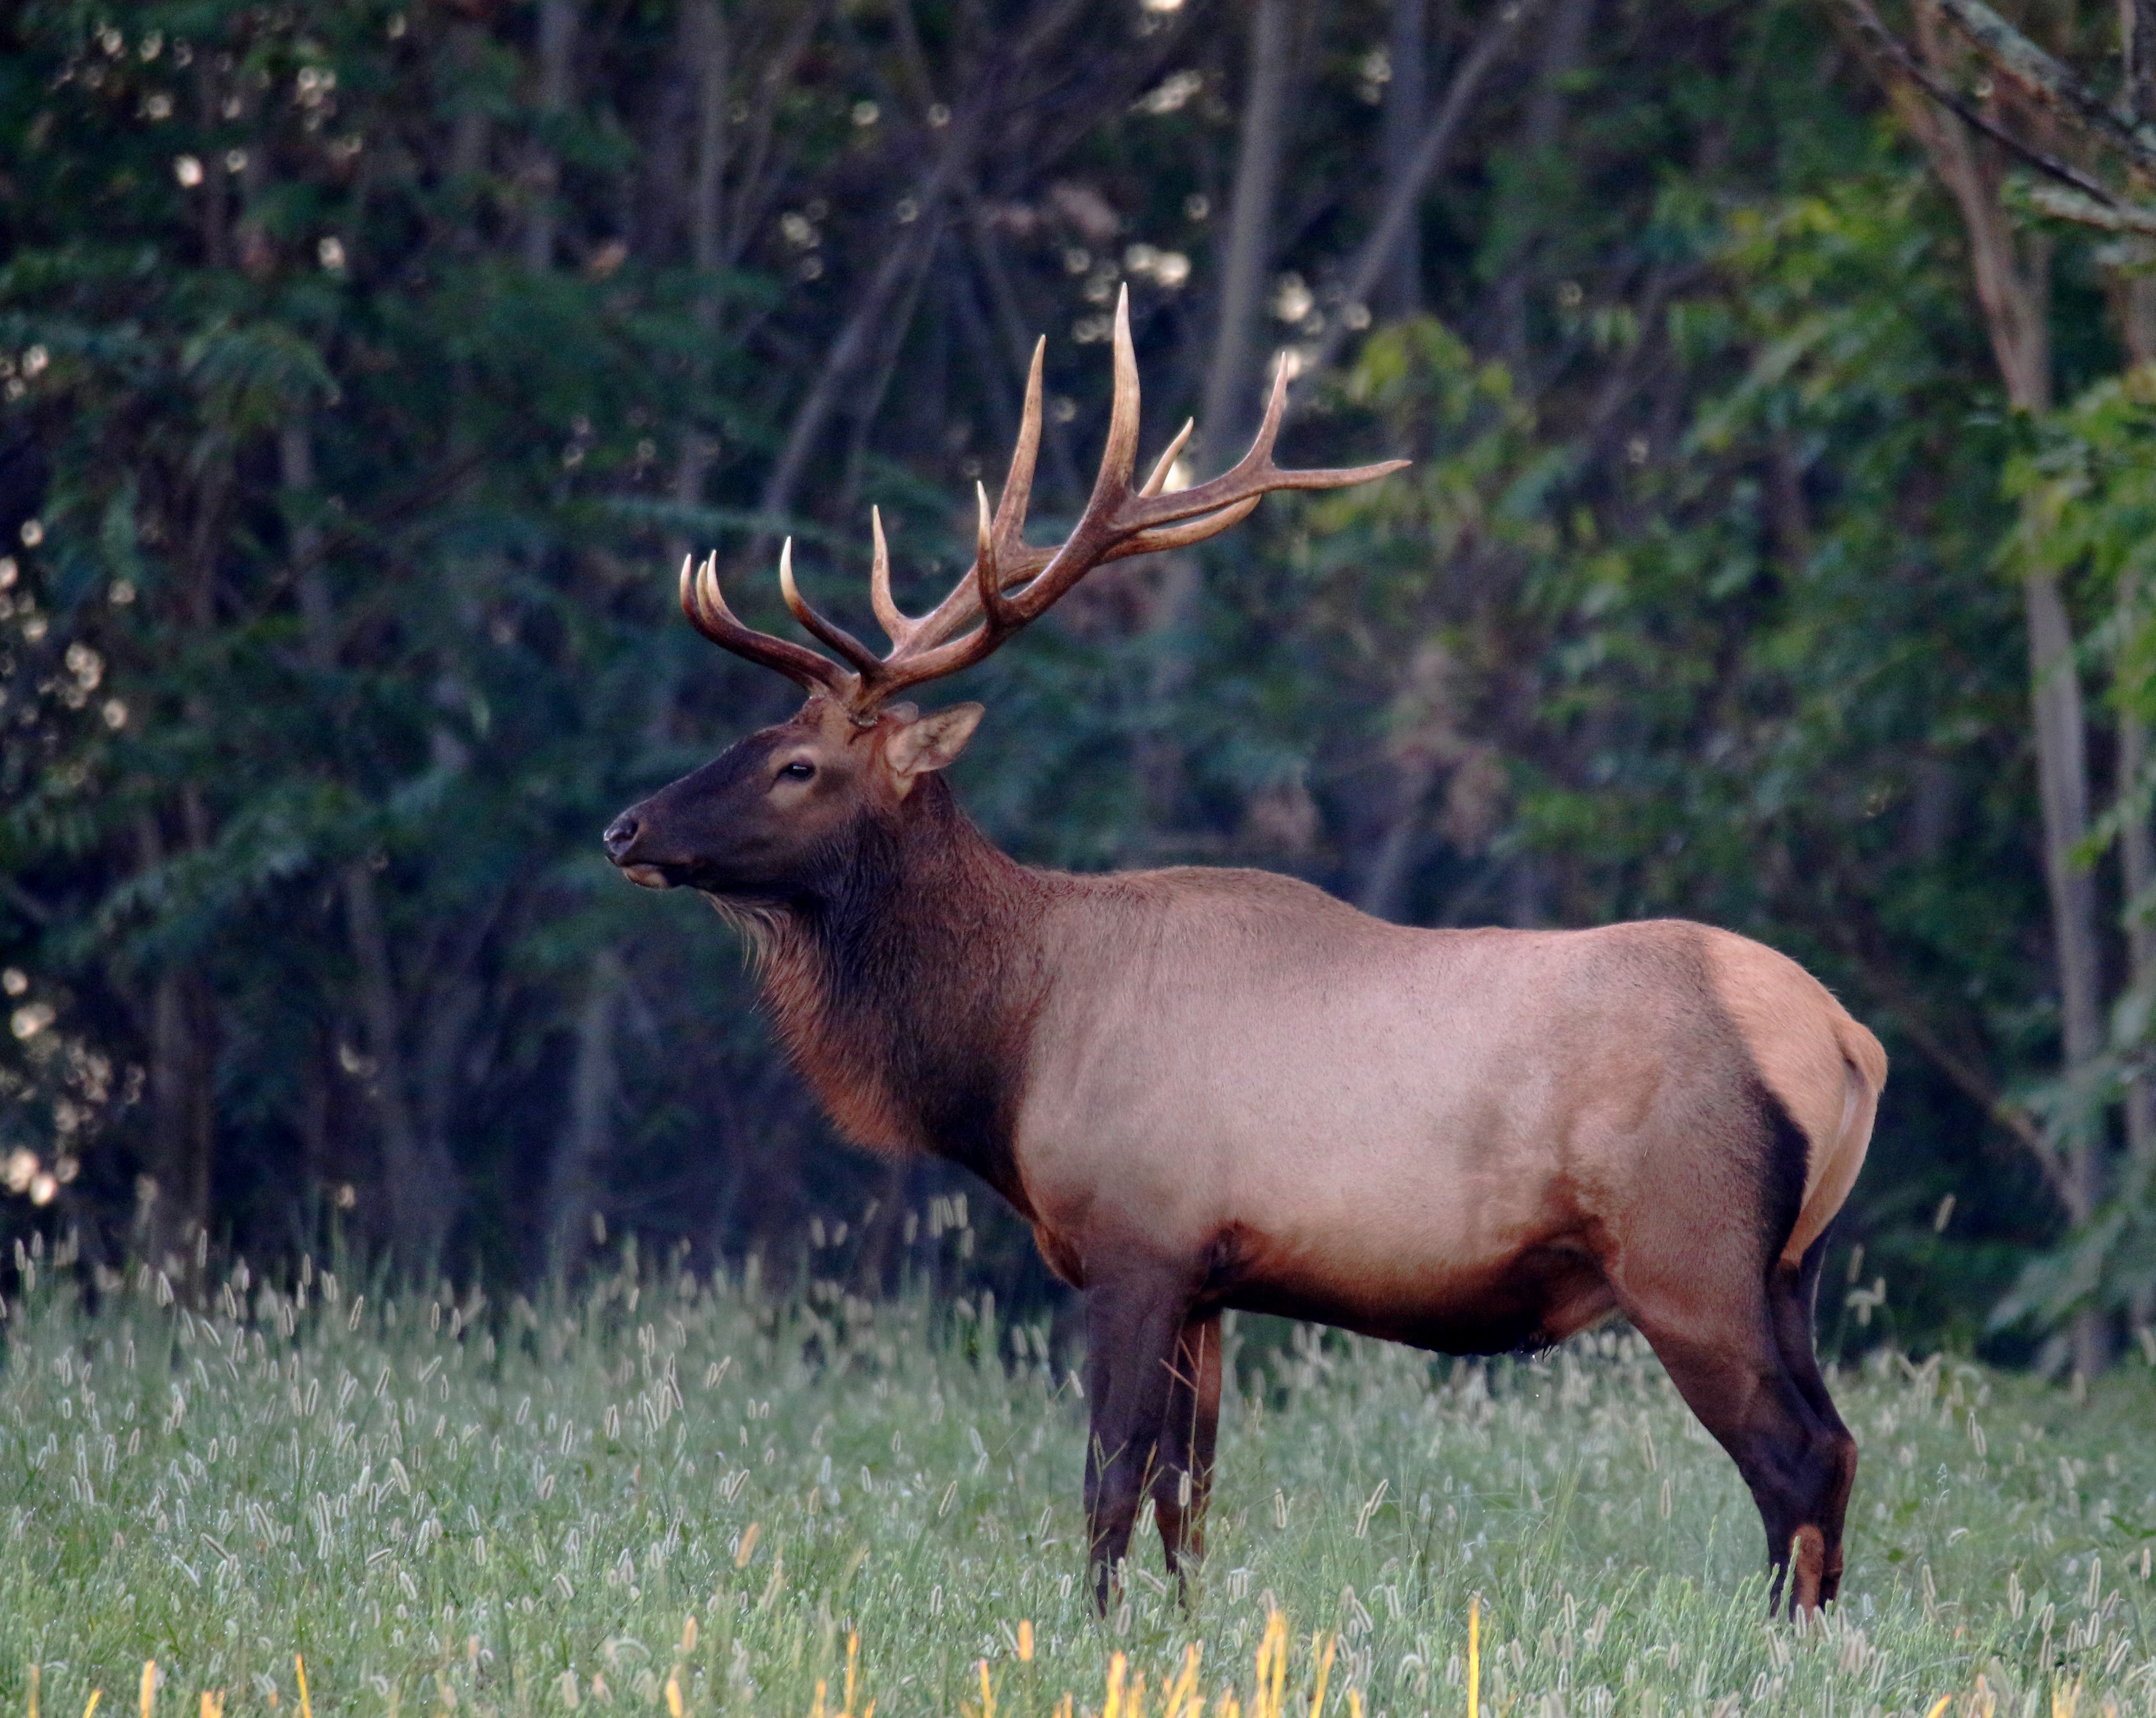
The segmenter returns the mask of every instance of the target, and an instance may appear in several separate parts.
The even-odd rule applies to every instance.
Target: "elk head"
[[[1250,450],[1231,470],[1202,485],[1164,495],[1164,482],[1194,427],[1187,422],[1141,485],[1132,485],[1138,434],[1139,387],[1125,293],[1117,304],[1113,337],[1114,392],[1106,445],[1089,502],[1067,538],[1053,549],[1027,545],[1023,535],[1041,430],[1043,341],[1034,353],[1019,437],[994,515],[978,484],[976,560],[935,610],[916,618],[902,614],[891,596],[888,551],[878,514],[872,512],[871,605],[891,647],[881,656],[808,605],[793,576],[790,538],[780,557],[780,587],[790,612],[835,658],[747,627],[731,612],[718,588],[715,556],[682,567],[680,598],[689,620],[714,644],[793,678],[809,696],[792,720],[753,734],[622,815],[605,832],[608,855],[633,882],[658,888],[685,884],[724,900],[779,903],[814,892],[819,872],[839,862],[863,820],[897,820],[921,782],[957,758],[983,713],[974,703],[923,715],[898,694],[978,663],[1049,609],[1094,567],[1132,556],[1194,544],[1233,527],[1270,491],[1342,487],[1388,474],[1405,460],[1351,469],[1281,470],[1271,459],[1284,409],[1288,366],[1280,365],[1263,422]]]

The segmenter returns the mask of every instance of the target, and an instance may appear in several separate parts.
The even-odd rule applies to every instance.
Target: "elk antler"
[[[1205,483],[1171,494],[1162,494],[1168,472],[1194,427],[1187,422],[1141,486],[1132,487],[1141,399],[1125,290],[1117,302],[1113,333],[1114,393],[1106,449],[1091,496],[1066,540],[1054,549],[1029,546],[1022,538],[1041,431],[1043,340],[1033,357],[1019,435],[998,507],[991,517],[984,489],[977,484],[977,554],[973,564],[934,610],[916,618],[902,614],[891,596],[888,552],[878,512],[872,510],[871,604],[892,648],[882,656],[809,606],[793,580],[789,538],[779,561],[782,593],[796,620],[850,666],[744,626],[729,611],[718,590],[714,556],[692,577],[685,562],[681,589],[684,610],[701,632],[723,648],[784,672],[809,692],[825,693],[864,723],[895,693],[976,664],[1046,610],[1095,567],[1124,558],[1197,543],[1226,531],[1248,516],[1270,491],[1341,488],[1386,475],[1409,463],[1399,460],[1351,469],[1281,470],[1271,460],[1285,407],[1288,365],[1279,365],[1264,419],[1249,450],[1233,468]]]

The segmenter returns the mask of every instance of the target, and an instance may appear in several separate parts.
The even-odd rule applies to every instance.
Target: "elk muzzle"
[[[602,839],[608,857],[629,881],[646,888],[664,889],[670,887],[670,881],[659,865],[639,862],[635,855],[645,827],[633,810],[619,815],[607,828]]]

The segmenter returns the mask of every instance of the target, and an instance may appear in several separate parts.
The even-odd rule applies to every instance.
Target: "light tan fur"
[[[1191,870],[1079,881],[1047,918],[1045,966],[1053,973],[1014,1145],[1045,1253],[1085,1273],[1088,1250],[1132,1245],[1185,1256],[1229,1233],[1265,1261],[1263,1275],[1315,1315],[1386,1335],[1469,1314],[1531,1254],[1608,1262],[1642,1206],[1697,1211],[1712,1199],[1741,1222],[1757,1206],[1758,1165],[1738,1160],[1717,1107],[1744,1071],[1702,1063],[1748,1057],[1810,1141],[1802,1218],[1782,1252],[1793,1259],[1834,1212],[1861,1162],[1884,1062],[1874,1040],[1803,970],[1761,944],[1671,920],[1573,932],[1415,931],[1374,921],[1306,884],[1264,873]],[[1554,1340],[1610,1309],[1610,1293],[1584,1277],[1537,1333]],[[1722,1051],[1701,1032],[1717,1007],[1736,1030]],[[1695,972],[1709,979],[1704,996],[1684,987]],[[1852,1079],[1861,1101],[1845,1113]]]
[[[1748,939],[1715,930],[1707,941],[1716,995],[1743,1034],[1762,1075],[1805,1134],[1810,1145],[1803,1206],[1781,1257],[1792,1268],[1840,1209],[1862,1166],[1887,1068],[1885,1052],[1872,1032],[1850,1016],[1823,985],[1789,958]]]

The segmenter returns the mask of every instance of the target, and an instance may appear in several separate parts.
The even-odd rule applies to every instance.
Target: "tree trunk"
[[[148,1088],[151,1137],[146,1173],[155,1188],[145,1243],[147,1258],[180,1283],[192,1260],[195,1237],[208,1223],[215,1139],[214,1067],[215,1000],[198,973],[174,966],[158,975],[152,985],[148,1023]],[[164,862],[163,842],[153,817],[146,814],[136,826],[141,868],[151,871]]]
[[[1393,0],[1389,49],[1390,78],[1386,88],[1382,129],[1382,182],[1387,200],[1394,196],[1413,171],[1416,150],[1426,121],[1428,65],[1427,19],[1430,0]],[[1391,319],[1405,319],[1421,309],[1421,261],[1419,223],[1410,223],[1393,249],[1373,296],[1378,312]]]
[[[721,303],[718,285],[727,155],[726,104],[732,42],[717,0],[690,0],[682,14],[680,32],[683,51],[694,71],[696,144],[688,213],[691,263],[698,275],[695,315],[701,342],[690,363],[689,408],[680,427],[672,486],[675,502],[684,509],[701,506],[705,482],[716,449],[705,432],[701,417],[711,385],[711,357],[720,334]],[[654,741],[663,738],[673,702],[672,676],[662,670],[648,708],[646,733]],[[665,565],[675,566],[694,551],[685,531],[670,532],[664,545]]]
[[[1260,327],[1274,244],[1274,224],[1279,181],[1290,126],[1289,104],[1298,18],[1296,0],[1253,0],[1250,32],[1248,66],[1237,161],[1222,252],[1222,275],[1214,347],[1204,391],[1196,440],[1208,463],[1222,466],[1235,457],[1260,413],[1255,393]]]
[[[431,1270],[439,1261],[454,1206],[454,1176],[444,1149],[423,1141],[413,1115],[398,989],[371,866],[361,859],[345,865],[337,879],[348,940],[359,975],[361,1014],[365,1023],[368,1062],[366,1088],[376,1117],[390,1240],[403,1268],[415,1274]],[[311,433],[302,409],[296,409],[279,435],[280,482],[294,514],[291,543],[303,637],[311,666],[325,675],[336,670],[338,655],[335,613],[321,561],[321,536],[302,510],[316,486]]]
[[[2126,898],[2126,926],[2132,993],[2143,1000],[2156,995],[2156,926],[2150,923],[2151,889],[2156,887],[2156,850],[2147,812],[2129,810],[2121,820],[2122,878]],[[2118,739],[2117,798],[2123,809],[2133,807],[2143,793],[2149,762],[2148,726],[2139,712],[2128,707],[2121,711]],[[2156,1158],[2156,1083],[2138,1066],[2127,1080],[2125,1106],[2128,1150],[2137,1163],[2146,1164]],[[2145,1314],[2136,1323],[2148,1322]]]
[[[446,168],[455,216],[454,234],[459,248],[469,250],[478,247],[480,180],[489,163],[491,138],[490,119],[475,90],[488,45],[485,33],[472,23],[454,23],[439,68],[449,86],[443,103],[453,114]]]
[[[1584,59],[1593,0],[1560,0],[1544,41],[1532,97],[1522,118],[1518,149],[1531,173],[1537,172],[1546,157],[1558,146],[1568,106],[1567,80]],[[1524,232],[1496,291],[1498,342],[1507,363],[1517,372],[1525,364],[1528,349],[1527,291],[1535,234]]]
[[[1342,299],[1347,305],[1368,304],[1399,248],[1414,233],[1420,200],[1462,131],[1483,83],[1496,66],[1515,36],[1531,22],[1542,0],[1512,0],[1491,18],[1457,67],[1435,111],[1430,115],[1398,178],[1388,183],[1378,218],[1343,272]],[[1331,317],[1306,364],[1306,372],[1321,371],[1334,362],[1352,327],[1345,316]]]
[[[2123,91],[2134,117],[2143,121],[2156,118],[2156,0],[2119,0]]]
[[[2133,701],[2139,688],[2121,688],[2117,779],[2130,990],[2143,1011],[2143,1038],[2125,1088],[2127,1146],[2135,1165],[2144,1173],[2156,1166],[2156,1079],[2138,1062],[2149,1046],[2147,1012],[2156,993],[2156,854],[2150,815],[2142,805],[2150,762],[2148,724]],[[2128,82],[2138,115],[2148,118],[2156,105],[2149,62],[2156,49],[2156,0],[2122,0],[2122,23],[2125,27]],[[2138,368],[2156,363],[2156,279],[2137,270],[2121,282],[2122,320],[2130,359]],[[2156,1321],[2156,1289],[2137,1290],[2128,1309],[2129,1321],[2137,1330]],[[2145,601],[2145,591],[2131,588],[2118,594],[2121,609],[2138,608]]]
[[[1260,414],[1255,359],[1274,237],[1275,206],[1290,122],[1288,111],[1298,18],[1296,0],[1254,0],[1250,26],[1248,65],[1236,167],[1221,249],[1222,272],[1214,342],[1199,418],[1194,450],[1208,464],[1224,467],[1236,456]],[[1147,810],[1141,857],[1158,858],[1163,831],[1176,822],[1184,795],[1184,759],[1172,712],[1193,675],[1189,635],[1204,606],[1203,568],[1196,557],[1178,554],[1167,559],[1146,625],[1155,647],[1147,692],[1150,722],[1134,743],[1133,763]]]
[[[2099,918],[2094,878],[2075,855],[2087,832],[2090,801],[2083,702],[2068,614],[2056,577],[2040,569],[2025,576],[2023,587],[2045,862],[2061,999],[2063,1057],[2072,1114],[2063,1193],[2069,1218],[2078,1226],[2090,1220],[2105,1195],[2105,1119],[2092,1105],[2095,1067],[2105,1048]],[[2000,176],[1961,121],[1903,90],[1897,93],[1902,111],[1960,210],[1967,235],[1977,296],[2010,402],[2016,409],[2036,415],[2049,410],[2052,397],[2048,323],[2050,245],[2041,234],[2017,238],[2000,199]],[[2099,1310],[2078,1314],[2071,1330],[2074,1367],[2086,1376],[2108,1366],[2112,1347],[2109,1322]],[[1948,69],[1932,9],[1917,9],[1921,48],[1935,69]]]
[[[566,1278],[581,1259],[600,1190],[600,1171],[611,1147],[613,1111],[619,1089],[619,1070],[614,1046],[617,1020],[626,973],[619,959],[611,949],[600,950],[592,959],[583,1006],[579,1016],[564,1120],[550,1169],[542,1216],[546,1268],[550,1282]]]
[[[716,327],[716,283],[710,277],[720,267],[722,203],[727,163],[726,98],[731,63],[731,40],[721,8],[713,0],[691,0],[683,16],[683,36],[694,67],[696,88],[696,148],[689,222],[692,265],[701,276],[696,311],[700,326],[707,334]]]
[[[559,155],[544,133],[546,126],[569,110],[578,0],[542,0],[539,21],[539,71],[536,106],[542,130],[532,149],[525,175],[527,209],[523,231],[523,265],[531,272],[542,272],[552,267],[558,228]]]

